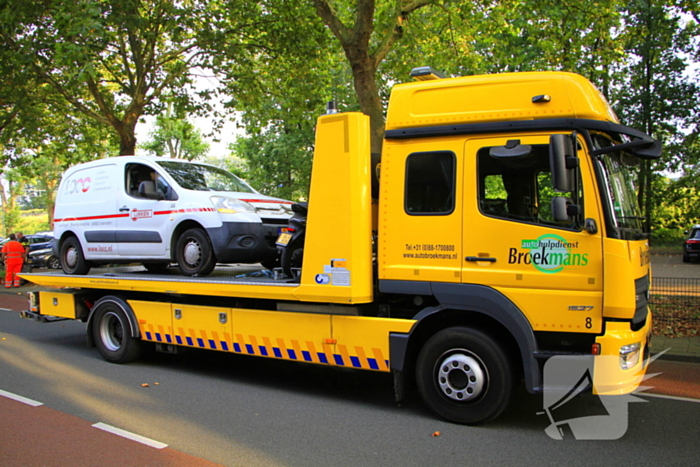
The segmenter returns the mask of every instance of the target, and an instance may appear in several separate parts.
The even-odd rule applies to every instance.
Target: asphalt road
[[[70,415],[90,423],[104,423],[168,445],[169,449],[227,466],[327,466],[526,465],[695,465],[698,458],[697,440],[700,433],[700,365],[690,364],[664,368],[665,362],[655,362],[652,371],[666,371],[655,379],[671,388],[656,392],[680,394],[683,398],[644,397],[648,403],[629,403],[626,433],[619,440],[601,441],[552,440],[544,431],[550,422],[543,412],[542,398],[520,391],[508,412],[489,425],[474,427],[456,425],[438,420],[416,399],[399,406],[394,402],[391,377],[384,374],[330,368],[205,351],[191,351],[182,355],[151,354],[135,364],[115,365],[103,361],[96,350],[85,347],[84,324],[77,322],[39,324],[18,318],[16,312],[0,311],[0,390],[42,402],[58,416]],[[133,458],[130,450],[123,449],[109,458],[121,465],[179,465],[174,463],[145,463]],[[33,449],[55,449],[47,440],[30,438],[24,441]],[[73,463],[30,464],[25,457],[21,463],[5,463],[0,452],[0,462],[4,467],[40,465],[78,465]],[[0,416],[0,439],[8,439],[7,432],[14,428]],[[79,440],[87,449],[99,442],[92,436]],[[108,465],[100,457],[92,465]]]
[[[700,278],[700,263],[682,263],[682,255],[678,254],[679,255],[652,255],[651,259],[652,267],[652,276],[657,277],[684,278]]]

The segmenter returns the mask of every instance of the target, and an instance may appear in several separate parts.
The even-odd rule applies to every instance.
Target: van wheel
[[[207,234],[202,229],[196,228],[186,230],[178,240],[176,246],[176,258],[179,268],[183,275],[191,276],[198,275],[206,275],[212,272],[216,263]]]
[[[436,413],[449,421],[465,424],[476,424],[494,419],[506,408],[512,397],[514,386],[513,368],[509,358],[500,345],[487,335],[475,329],[464,327],[453,327],[438,332],[427,341],[419,353],[416,368],[416,381],[420,395],[426,404]]]
[[[141,340],[131,336],[130,328],[126,313],[117,301],[107,300],[98,304],[94,312],[92,327],[94,341],[101,355],[108,361],[114,363],[127,363],[136,360],[141,356],[143,344]]]
[[[60,264],[62,269],[65,274],[74,275],[86,275],[90,269],[90,263],[85,260],[79,240],[75,237],[69,237],[61,244],[60,251]]]

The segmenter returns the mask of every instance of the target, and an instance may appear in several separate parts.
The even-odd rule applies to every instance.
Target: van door
[[[118,212],[129,215],[119,218],[116,239],[120,256],[139,258],[152,258],[165,257],[169,252],[168,238],[170,238],[172,202],[164,199],[163,180],[155,169],[145,164],[131,163],[125,166],[123,176],[123,187],[117,200]]]
[[[462,282],[486,285],[499,290],[524,312],[536,331],[581,332],[600,332],[602,325],[602,237],[600,232],[590,233],[582,228],[586,220],[596,220],[601,227],[598,200],[591,171],[582,149],[576,151],[580,164],[573,174],[574,186],[570,193],[560,193],[553,189],[549,152],[549,135],[469,139],[465,146],[465,166],[463,252]],[[553,197],[566,197],[572,215],[565,221],[556,221],[552,209]],[[581,139],[577,147],[586,147]]]

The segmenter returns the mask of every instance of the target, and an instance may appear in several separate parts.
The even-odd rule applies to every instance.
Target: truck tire
[[[126,363],[136,360],[141,356],[143,345],[140,339],[132,337],[129,322],[123,307],[127,306],[119,299],[98,301],[92,319],[92,331],[95,344],[103,357],[111,363]]]
[[[505,409],[511,400],[514,388],[514,379],[512,363],[503,348],[489,336],[478,330],[466,327],[454,327],[442,330],[429,338],[420,351],[416,367],[416,381],[419,393],[426,404],[437,414],[450,421],[463,424],[477,424],[494,419]]]
[[[302,268],[304,243],[303,239],[297,241],[283,249],[280,258],[280,263],[285,274],[290,277],[294,277],[292,270],[292,268]]]
[[[180,270],[183,275],[192,276],[198,275],[202,276],[207,275],[212,272],[216,264],[211,245],[206,232],[199,228],[193,228],[184,232],[177,241],[176,248],[176,260]]]
[[[61,245],[60,250],[60,264],[62,269],[65,274],[74,275],[86,275],[90,269],[90,263],[86,261],[78,238],[71,236],[66,239]]]

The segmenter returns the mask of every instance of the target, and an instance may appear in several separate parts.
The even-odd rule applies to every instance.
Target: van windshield
[[[227,171],[213,166],[190,163],[183,163],[175,161],[158,161],[157,163],[166,170],[169,175],[184,189],[199,191],[226,191],[233,192],[256,193],[253,189],[244,182],[234,175]]]

